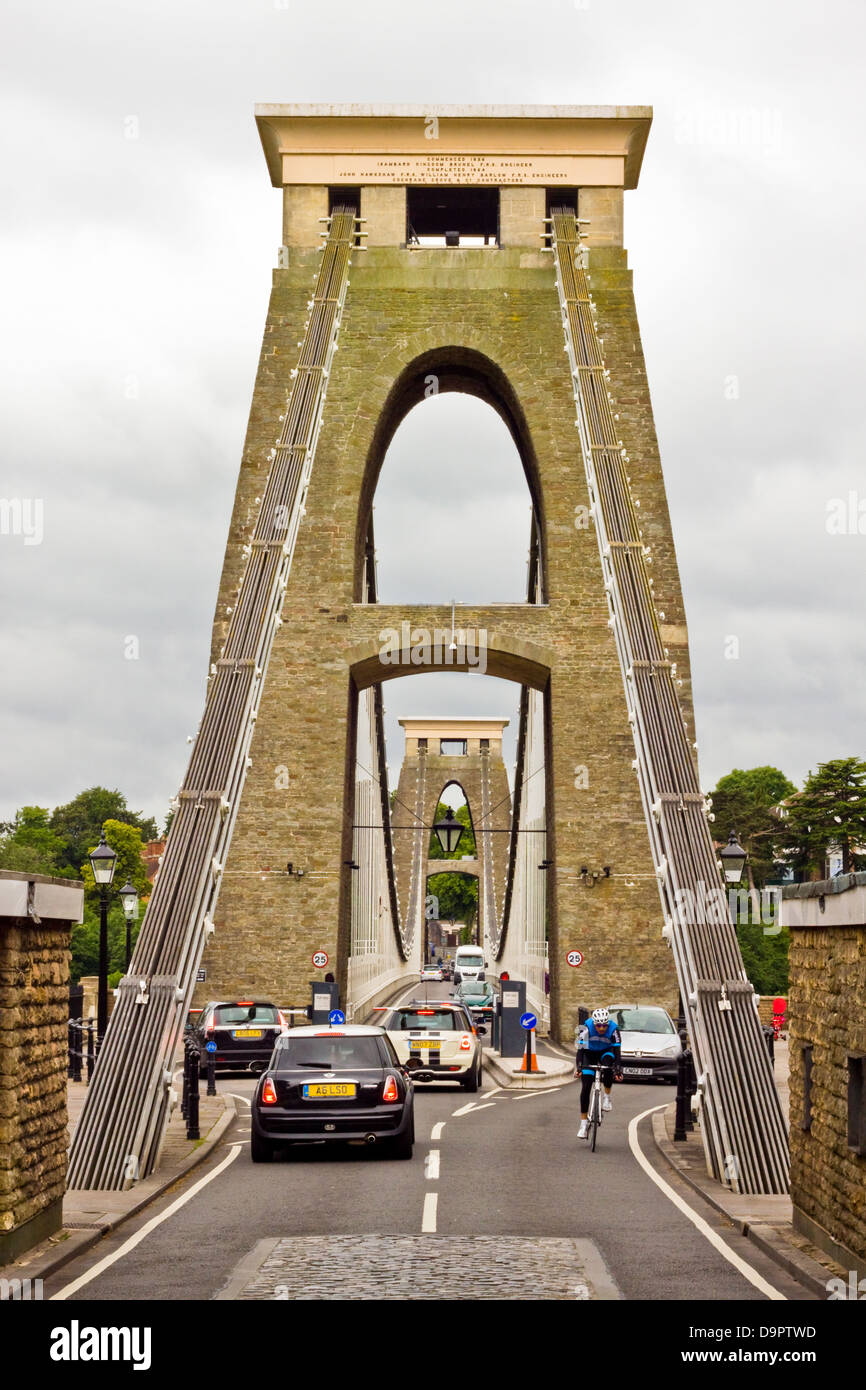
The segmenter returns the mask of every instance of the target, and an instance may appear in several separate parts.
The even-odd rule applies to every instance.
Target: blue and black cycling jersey
[[[577,1043],[576,1067],[584,1076],[593,1075],[594,1066],[602,1061],[603,1054],[609,1054],[606,1065],[619,1066],[621,1047],[621,1039],[619,1031],[612,1018],[605,1027],[599,1029],[590,1017],[580,1026]]]

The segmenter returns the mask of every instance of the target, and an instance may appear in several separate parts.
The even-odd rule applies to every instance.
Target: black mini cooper
[[[278,1038],[267,1069],[260,1078],[251,1106],[251,1154],[253,1162],[269,1162],[278,1149],[297,1143],[337,1141],[378,1145],[396,1158],[411,1159],[414,1140],[414,1090],[408,1069],[404,1068],[383,1029],[374,1026],[340,1025],[333,1027],[301,1026]]]

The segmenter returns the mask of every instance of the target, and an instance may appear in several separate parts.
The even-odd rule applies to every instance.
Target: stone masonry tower
[[[359,213],[363,248],[354,252],[280,624],[274,637],[221,889],[199,997],[242,988],[289,1002],[307,997],[313,951],[325,950],[344,984],[350,943],[353,808],[358,704],[372,686],[421,669],[410,655],[383,656],[383,631],[449,629],[448,608],[376,602],[371,510],[379,471],[392,435],[408,411],[433,390],[472,392],[501,413],[522,457],[535,515],[527,603],[457,607],[459,627],[483,636],[485,669],[542,696],[551,1031],[568,1039],[578,1003],[638,997],[675,1005],[676,988],[633,762],[634,748],[575,422],[575,403],[554,265],[545,240],[551,207],[572,208],[583,222],[604,359],[651,564],[661,637],[677,672],[687,730],[693,734],[686,623],[623,233],[623,193],[636,188],[652,115],[645,107],[394,107],[261,105],[256,116],[272,184],[283,192],[283,227],[215,616],[212,660],[218,662],[304,335],[329,212],[344,205]],[[580,971],[564,965],[567,951],[584,954]],[[451,669],[478,667],[461,657]]]
[[[394,863],[402,918],[407,919],[416,906],[411,900],[413,892],[424,897],[427,875],[452,871],[470,874],[479,880],[479,928],[488,937],[503,904],[508,858],[508,833],[511,822],[511,798],[502,750],[502,736],[507,719],[417,717],[398,720],[405,732],[405,751],[391,817],[394,834]],[[454,861],[427,858],[430,830],[412,834],[413,825],[432,826],[444,788],[457,783],[465,795],[476,840],[476,856],[465,857],[460,847]]]

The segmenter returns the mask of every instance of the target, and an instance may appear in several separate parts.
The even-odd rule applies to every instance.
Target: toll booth
[[[316,980],[311,982],[312,998],[312,1004],[311,1023],[328,1025],[330,1012],[339,1007],[338,983]]]
[[[500,991],[498,1003],[499,1018],[498,1027],[499,1050],[502,1057],[521,1057],[525,1051],[526,1039],[525,1031],[520,1024],[520,1018],[526,1011],[526,983],[517,979],[500,980]]]

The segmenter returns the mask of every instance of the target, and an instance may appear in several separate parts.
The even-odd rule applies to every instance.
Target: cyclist
[[[602,1082],[605,1093],[602,1105],[603,1112],[612,1110],[610,1094],[615,1072],[620,1072],[621,1037],[615,1022],[610,1016],[608,1009],[601,1007],[595,1009],[590,1018],[578,1028],[575,1076],[582,1074],[582,1081],[580,1101],[581,1121],[578,1137],[585,1138],[587,1134],[589,1098],[594,1079],[594,1065],[601,1061],[604,1054],[606,1064],[602,1072]]]

